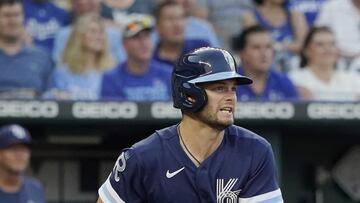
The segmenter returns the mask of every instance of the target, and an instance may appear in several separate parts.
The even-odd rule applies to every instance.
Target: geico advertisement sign
[[[59,107],[57,103],[52,101],[0,101],[0,117],[8,117],[41,118],[54,118],[58,116],[59,111]]]
[[[308,105],[307,109],[307,113],[310,119],[359,119],[360,117],[360,104],[350,103],[312,103]]]
[[[160,119],[169,118],[176,119],[181,118],[181,112],[180,110],[173,107],[173,103],[171,102],[155,102],[151,104],[151,115],[153,118]]]
[[[295,113],[295,108],[293,104],[284,102],[274,103],[241,102],[237,104],[235,111],[235,118],[259,119],[290,119],[294,117]],[[154,102],[151,106],[151,116],[158,119],[171,118],[176,119],[181,117],[181,111],[174,108],[172,102]]]
[[[120,118],[131,119],[136,118],[138,114],[138,107],[136,103],[132,102],[124,102],[120,103],[116,102],[77,102],[73,104],[72,109],[72,113],[75,118],[81,118],[79,119],[87,118],[96,119],[101,118],[116,119]]]
[[[235,118],[242,119],[246,118],[247,119],[290,119],[294,117],[295,115],[295,108],[293,104],[292,103],[284,102],[273,103],[271,102],[258,103],[254,102],[240,102],[242,103],[238,103],[236,109],[235,114]]]

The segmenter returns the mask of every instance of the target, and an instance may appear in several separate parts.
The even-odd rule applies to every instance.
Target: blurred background
[[[253,79],[255,84],[237,89],[238,106],[235,115],[235,124],[250,129],[269,140],[275,153],[284,201],[291,203],[354,203],[360,200],[360,0],[124,0],[1,0],[0,8],[0,126],[16,123],[26,128],[31,134],[33,141],[30,165],[26,173],[40,180],[44,187],[47,203],[88,203],[96,201],[98,189],[108,176],[121,150],[148,136],[156,130],[180,122],[181,113],[172,107],[171,84],[171,72],[175,62],[183,54],[200,47],[211,46],[229,50],[237,60],[239,71]]]

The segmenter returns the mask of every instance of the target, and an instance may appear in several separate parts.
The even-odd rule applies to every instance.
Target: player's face
[[[308,46],[305,50],[305,55],[308,60],[309,65],[320,66],[334,66],[338,58],[338,55],[334,36],[332,33],[325,31],[321,31],[323,32],[318,32],[314,34],[312,39]]]
[[[21,4],[19,3],[14,3],[16,4],[3,5],[0,9],[0,37],[8,41],[14,41],[18,39],[23,35],[24,31],[23,23],[24,19],[23,12],[23,8]]]
[[[24,172],[28,165],[30,157],[30,151],[28,147],[22,144],[16,144],[4,149],[0,149],[0,168],[10,173],[16,174],[20,174]]]
[[[234,123],[234,114],[236,102],[237,101],[236,94],[236,80],[223,80],[225,81],[214,82],[201,85],[201,86],[206,92],[208,98],[208,102],[199,114],[199,119],[206,124],[210,126],[219,130],[222,130]]]
[[[260,32],[258,33],[254,33],[248,36],[246,40],[246,45],[244,49],[240,52],[240,57],[242,62],[245,69],[249,69],[253,71],[268,71],[272,63],[273,57],[273,53],[272,38],[270,34],[266,32]]]

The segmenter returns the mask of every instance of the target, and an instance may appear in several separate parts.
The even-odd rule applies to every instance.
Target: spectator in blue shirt
[[[217,35],[215,32],[213,27],[208,21],[195,16],[194,15],[195,0],[175,0],[178,4],[182,6],[185,13],[186,18],[185,29],[185,39],[197,39],[201,40],[208,41],[212,47],[220,47],[220,43]],[[155,33],[154,38],[156,43],[159,39],[157,32],[153,32]]]
[[[259,26],[252,26],[245,29],[237,38],[234,48],[240,51],[241,66],[238,67],[240,73],[253,79],[253,84],[246,86],[239,86],[237,90],[238,101],[255,100],[269,100],[273,101],[286,100],[294,100],[298,99],[298,94],[294,85],[290,80],[287,75],[272,68],[274,53],[271,35],[267,30]]]
[[[45,198],[43,188],[39,181],[24,175],[24,173],[29,163],[31,151],[29,145],[31,142],[31,137],[28,131],[20,125],[13,124],[0,127],[0,201],[3,203],[45,203]]]
[[[291,10],[295,10],[300,12],[303,13],[306,19],[308,26],[311,27],[313,26],[318,15],[323,5],[327,0],[288,0],[287,3],[288,4],[287,7]]]
[[[11,95],[8,97],[21,97],[32,98],[36,97],[47,88],[47,80],[52,70],[53,66],[50,56],[42,50],[34,46],[25,43],[25,36],[24,17],[22,0],[2,0],[0,3],[0,73],[0,96]]]
[[[170,86],[171,72],[170,68],[166,68],[152,60],[153,46],[150,35],[153,28],[153,23],[150,17],[142,15],[133,15],[129,17],[129,22],[126,24],[123,35],[123,44],[128,56],[126,63],[121,63],[113,70],[107,73],[105,73],[103,78],[101,94],[104,99],[126,100],[135,101],[166,101],[170,100],[171,96]]]
[[[210,46],[210,43],[208,41],[197,39],[188,39],[185,37],[186,21],[186,15],[183,7],[179,4],[174,1],[164,1],[158,5],[155,11],[156,25],[156,29],[159,35],[159,40],[156,45],[154,53],[154,59],[157,61],[166,65],[172,69],[173,65],[178,58],[184,54],[189,52],[197,48]]]
[[[25,21],[26,30],[31,37],[32,38],[32,42],[38,46],[45,48],[50,53],[52,52],[55,35],[61,28],[70,24],[70,14],[66,11],[48,0],[23,0],[24,5]]]

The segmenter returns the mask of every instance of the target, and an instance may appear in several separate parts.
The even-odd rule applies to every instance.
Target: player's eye
[[[227,92],[228,90],[228,88],[224,86],[217,86],[211,89],[213,90],[213,91],[221,93],[223,92]]]

